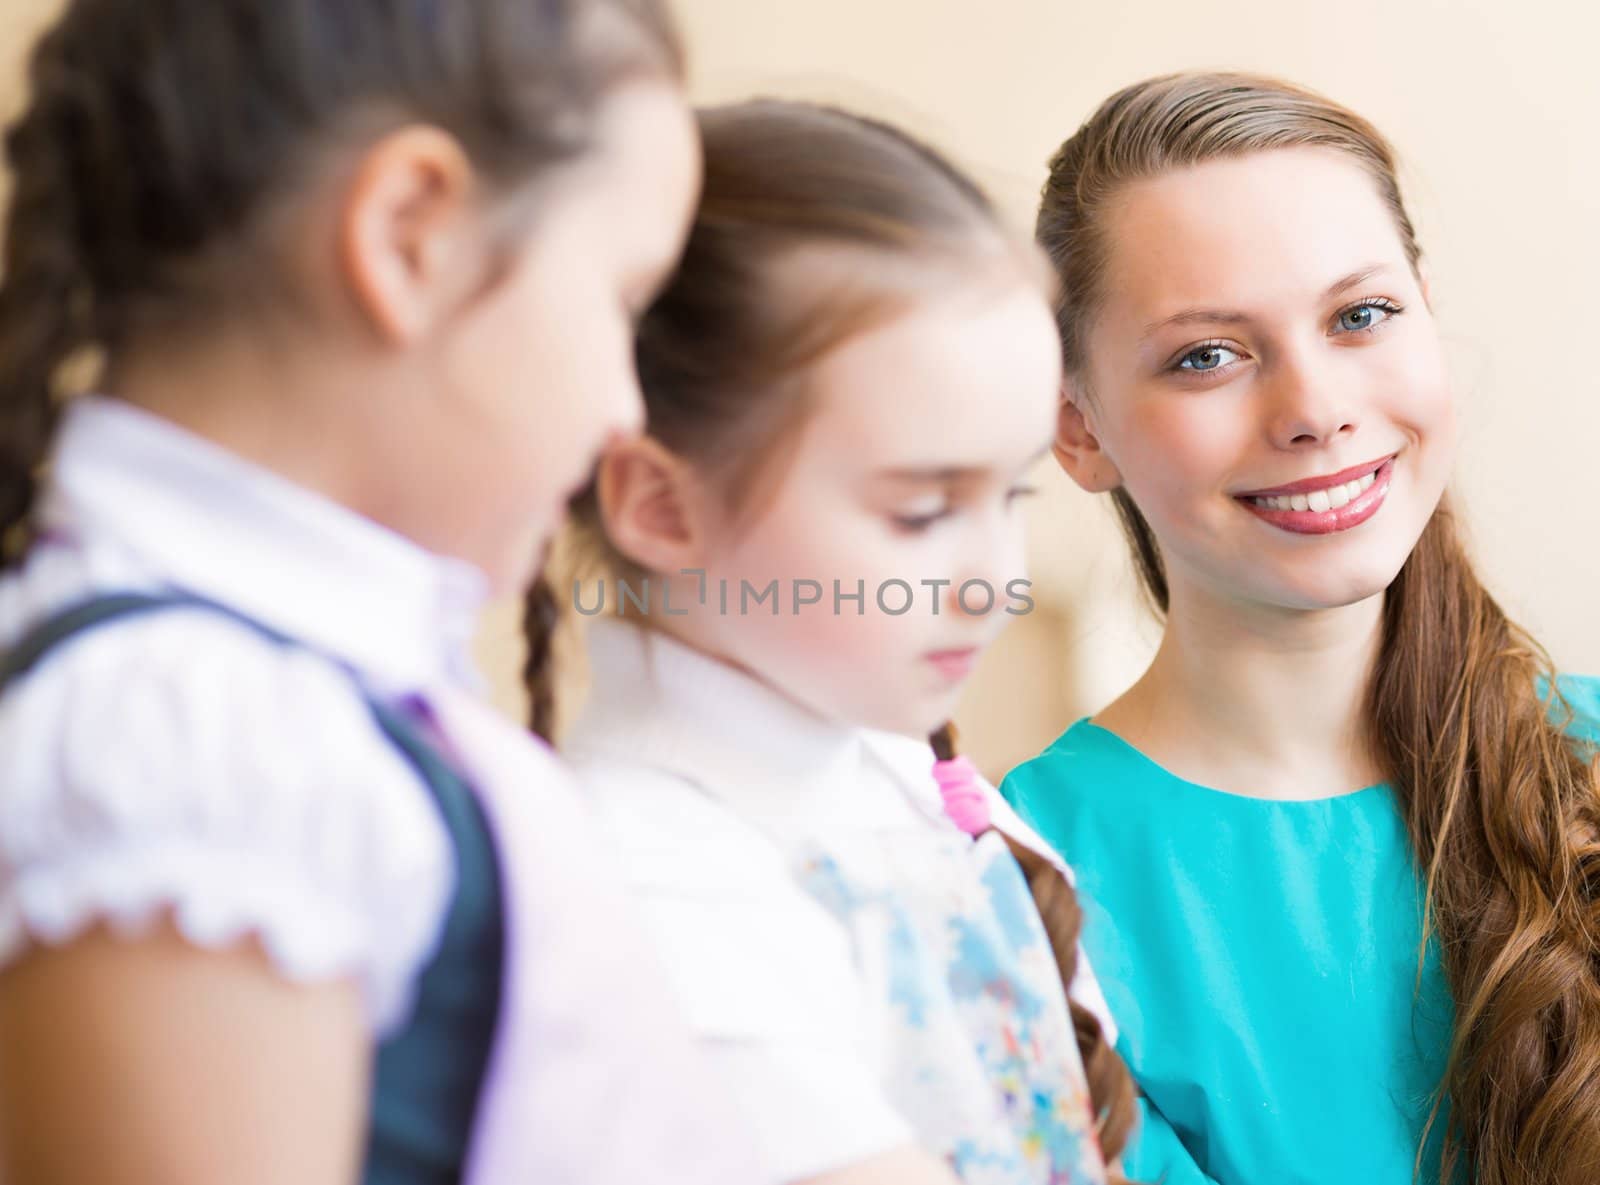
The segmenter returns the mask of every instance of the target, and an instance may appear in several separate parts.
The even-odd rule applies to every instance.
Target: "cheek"
[[[728,581],[730,606],[736,599],[740,579],[761,587],[776,577],[783,602],[775,619],[766,608],[734,626],[761,633],[764,649],[793,667],[808,669],[820,676],[845,667],[858,682],[868,656],[894,654],[920,613],[926,613],[931,594],[918,584],[922,578],[940,575],[918,562],[918,553],[893,539],[871,515],[827,504],[820,496],[804,506],[780,507],[749,531],[738,547],[723,556],[719,565]],[[915,598],[913,610],[900,617],[881,613],[877,601],[880,587],[896,579],[911,585]],[[794,607],[796,584],[814,580],[802,593],[808,598],[820,593],[820,602]],[[898,608],[905,598],[904,590],[890,587],[883,594],[891,608]]]
[[[1151,397],[1135,404],[1117,427],[1118,455],[1114,456],[1128,491],[1150,518],[1178,520],[1194,516],[1197,499],[1206,499],[1224,487],[1248,449],[1247,431],[1237,415],[1225,414],[1218,404],[1219,392],[1189,397]]]
[[[852,582],[880,562],[871,529],[872,524],[839,494],[832,474],[811,471],[802,460],[783,482],[757,520],[740,524],[737,536],[714,557],[733,574],[766,580],[814,579],[826,583],[836,578]]]
[[[1453,456],[1458,434],[1457,402],[1442,352],[1437,347],[1397,353],[1380,378],[1385,395],[1383,406],[1390,418],[1420,443],[1448,461]]]
[[[489,446],[503,454],[519,448],[565,471],[579,463],[620,424],[636,424],[643,413],[632,370],[632,336],[609,254],[583,218],[562,214],[547,220],[546,230],[532,249],[524,251],[464,318],[470,322],[457,351],[460,367],[469,371],[490,432],[503,434]]]
[[[514,274],[463,317],[441,385],[448,393],[441,403],[427,450],[448,472],[450,495],[497,528],[525,533],[535,524],[535,548],[561,518],[568,495],[584,481],[605,442],[637,424],[641,411],[625,320],[579,283],[555,300],[546,274]]]
[[[631,333],[613,293],[590,276],[553,288],[546,282],[530,283],[514,302],[496,358],[502,384],[515,393],[519,406],[506,408],[510,420],[544,425],[535,435],[549,453],[594,449],[618,422],[637,418],[639,398],[631,367]]]

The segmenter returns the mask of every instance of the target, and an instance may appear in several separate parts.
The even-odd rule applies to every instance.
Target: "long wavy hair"
[[[1427,931],[1436,939],[1457,1005],[1452,1047],[1428,1128],[1445,1122],[1441,1179],[1453,1182],[1464,1168],[1477,1185],[1591,1185],[1600,1177],[1600,796],[1593,756],[1573,747],[1548,654],[1500,608],[1473,571],[1448,503],[1439,505],[1384,601],[1381,647],[1364,708],[1366,736],[1399,798],[1419,867],[1425,872]],[[1207,161],[1312,145],[1346,154],[1369,174],[1415,271],[1422,253],[1401,197],[1394,152],[1370,122],[1319,95],[1281,81],[1244,75],[1188,73],[1151,79],[1112,95],[1054,155],[1043,194],[1036,234],[1061,278],[1056,306],[1069,374],[1084,372],[1088,329],[1099,305],[1109,248],[1103,226],[1106,206],[1127,184]],[[1112,495],[1145,591],[1161,612],[1168,608],[1168,585],[1159,543],[1127,490]]]

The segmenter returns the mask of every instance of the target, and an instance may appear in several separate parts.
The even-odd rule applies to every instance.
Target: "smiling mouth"
[[[1297,534],[1328,534],[1351,529],[1369,520],[1381,508],[1391,485],[1396,456],[1392,456],[1328,476],[1308,479],[1283,486],[1234,496],[1236,501],[1272,526]]]

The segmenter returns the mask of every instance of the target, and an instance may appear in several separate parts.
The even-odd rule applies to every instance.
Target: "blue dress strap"
[[[424,783],[448,832],[455,855],[456,884],[436,950],[418,978],[413,1007],[406,1025],[381,1043],[376,1051],[363,1185],[453,1185],[460,1180],[498,1019],[504,940],[503,906],[498,857],[486,818],[469,784],[430,740],[422,724],[400,708],[375,696],[353,673],[349,672],[378,729]],[[0,695],[32,671],[63,644],[104,626],[161,611],[192,609],[226,617],[275,645],[300,646],[294,639],[222,603],[181,590],[107,593],[73,604],[41,621],[0,656]]]

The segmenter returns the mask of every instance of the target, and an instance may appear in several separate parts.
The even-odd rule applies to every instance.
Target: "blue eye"
[[[1344,332],[1361,332],[1370,330],[1401,311],[1400,307],[1384,300],[1370,300],[1357,304],[1340,312],[1337,319],[1337,330]]]
[[[1189,351],[1178,361],[1178,369],[1201,373],[1218,369],[1240,356],[1234,351],[1218,343],[1207,343]]]

